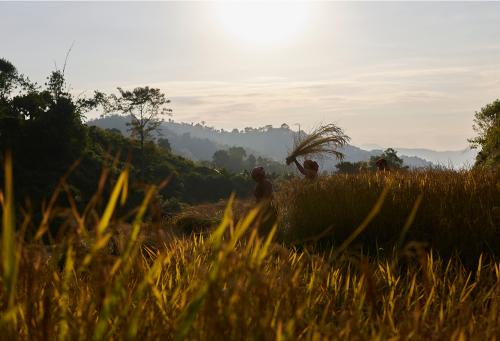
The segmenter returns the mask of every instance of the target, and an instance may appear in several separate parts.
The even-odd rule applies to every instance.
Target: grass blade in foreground
[[[18,263],[18,258],[16,254],[15,231],[16,231],[15,224],[14,199],[13,182],[12,157],[10,151],[5,154],[4,175],[5,179],[2,211],[3,209],[2,226],[2,252],[3,282],[7,296],[7,305],[9,309],[13,308],[15,295],[15,289],[17,277]]]

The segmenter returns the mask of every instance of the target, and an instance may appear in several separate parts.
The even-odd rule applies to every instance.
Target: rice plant
[[[255,340],[318,339],[466,339],[495,340],[500,334],[500,262],[488,252],[481,253],[472,266],[466,266],[457,254],[445,259],[430,249],[411,241],[411,226],[397,254],[378,253],[368,255],[363,251],[347,247],[339,253],[336,247],[325,249],[310,245],[300,249],[276,241],[279,225],[262,239],[257,232],[259,226],[258,209],[251,209],[235,218],[232,197],[221,214],[218,226],[208,234],[164,237],[161,232],[172,228],[168,223],[155,221],[148,211],[154,204],[155,186],[147,188],[142,204],[123,218],[117,209],[127,201],[128,178],[126,169],[115,181],[108,198],[99,197],[80,212],[68,201],[70,207],[53,207],[46,223],[51,224],[53,215],[66,218],[68,227],[64,237],[51,246],[41,243],[41,238],[23,239],[23,225],[28,217],[13,220],[12,176],[7,176],[2,196],[3,230],[1,243],[12,247],[2,249],[2,272],[0,290],[0,331],[3,339],[39,340],[138,339]],[[454,184],[465,187],[465,192],[475,198],[474,193],[496,182],[486,174],[460,174],[455,178],[410,175],[413,179],[397,178],[345,178],[336,193],[371,207],[367,212],[372,212],[374,202],[366,197],[356,198],[350,195],[371,185],[378,189],[393,182],[382,199],[378,190],[370,191],[380,207],[369,217],[365,214],[358,219],[366,225],[361,232],[368,231],[377,218],[386,213],[383,205],[393,198],[406,195],[416,222],[426,204],[425,200],[436,200],[444,195],[444,201],[432,201],[433,206],[445,221],[451,217],[437,204],[448,205],[448,198],[466,199],[448,188]],[[418,209],[406,183],[420,182],[417,192],[447,180],[433,197],[425,191]],[[472,210],[497,202],[496,192],[487,192],[477,205],[459,216],[473,220]],[[306,188],[296,187],[288,190],[303,190],[306,203],[313,194]],[[326,179],[314,184],[321,193],[322,186],[329,186]],[[455,207],[465,210],[472,200]],[[348,236],[361,224],[353,224]],[[362,209],[344,214],[362,214]],[[7,161],[5,173],[11,169]]]
[[[385,190],[387,194],[379,212],[353,242],[358,245],[375,249],[382,247],[386,250],[399,243],[406,241],[420,241],[444,257],[458,252],[464,260],[475,259],[483,252],[500,256],[500,216],[496,213],[500,205],[500,174],[496,171],[434,171],[430,170],[418,172],[393,172],[346,174],[322,177],[315,182],[306,182],[294,179],[281,184],[276,196],[277,203],[280,213],[280,231],[283,239],[293,243],[307,242],[318,235],[328,245],[339,244],[349,237],[355,228],[361,225]],[[405,225],[412,214],[411,225]],[[411,213],[418,201],[416,212]]]
[[[311,155],[329,154],[340,160],[344,158],[344,154],[338,150],[349,142],[350,138],[344,133],[342,129],[334,124],[327,124],[319,127],[309,134],[301,135],[300,132],[295,142],[294,148],[285,161],[289,164],[298,157],[303,157]]]

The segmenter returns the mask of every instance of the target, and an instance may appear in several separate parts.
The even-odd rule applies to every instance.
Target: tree
[[[92,108],[92,103],[96,103],[95,99],[89,98],[83,98],[76,100],[69,92],[65,84],[64,75],[61,70],[55,70],[47,77],[47,81],[42,87],[32,83],[23,75],[18,73],[15,67],[3,58],[0,62],[0,151],[11,150],[14,156],[14,167],[18,181],[15,189],[21,198],[27,195],[34,200],[41,199],[48,194],[55,184],[74,162],[85,157],[85,153],[88,146],[88,136],[86,127],[81,120],[86,111]]]
[[[104,129],[107,131],[115,134],[122,135],[122,133],[120,129],[116,128],[106,128],[108,129]]]
[[[223,169],[227,168],[227,166],[229,163],[229,155],[227,151],[225,150],[217,150],[213,155],[212,159],[215,166],[215,167]]]
[[[488,104],[479,111],[475,112],[473,129],[479,135],[474,138],[468,140],[472,148],[481,148],[476,158],[476,165],[492,166],[500,164],[500,100],[498,99],[491,103]]]
[[[252,154],[250,154],[247,159],[246,162],[246,169],[248,170],[252,170],[255,166],[256,168],[256,159],[254,155]]]
[[[140,145],[141,175],[144,176],[144,143],[151,137],[151,133],[158,130],[161,124],[166,116],[171,116],[172,109],[165,107],[170,102],[160,90],[156,88],[151,88],[147,87],[138,87],[129,92],[121,88],[117,88],[119,92],[118,97],[114,94],[110,95],[106,104],[106,112],[117,112],[125,116],[130,116],[131,121],[128,125],[133,137],[138,138]]]
[[[171,150],[171,145],[168,139],[166,138],[161,138],[157,140],[157,144],[162,148],[170,152]]]
[[[397,151],[396,151],[392,148],[387,148],[383,153],[379,155],[371,156],[370,159],[369,163],[371,168],[374,169],[376,168],[375,165],[378,159],[383,158],[386,160],[388,165],[390,169],[398,169],[402,168],[403,164],[403,160],[397,156]]]
[[[338,173],[347,173],[351,174],[352,173],[356,173],[363,169],[366,165],[366,161],[365,163],[364,161],[354,162],[343,161],[338,163],[335,166],[337,170]]]
[[[215,152],[212,159],[215,166],[219,168],[225,169],[230,172],[236,173],[240,172],[245,169],[245,162],[246,152],[244,148],[240,147],[232,147],[227,150],[220,150]]]
[[[230,147],[228,150],[229,159],[229,163],[227,167],[227,171],[228,170],[231,172],[237,173],[242,171],[245,167],[244,162],[244,160],[246,156],[246,152],[244,148],[240,147]]]
[[[18,78],[17,70],[14,65],[7,60],[0,57],[0,98],[4,98],[10,93],[16,82]]]

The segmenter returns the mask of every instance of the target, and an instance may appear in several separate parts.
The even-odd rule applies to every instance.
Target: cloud
[[[427,61],[420,67],[407,67],[404,63],[378,66],[323,79],[297,80],[280,77],[259,77],[236,81],[201,81],[197,80],[162,82],[148,85],[163,89],[171,100],[175,120],[191,122],[205,121],[210,125],[223,129],[241,128],[248,126],[278,125],[284,122],[291,124],[298,122],[304,127],[311,127],[326,121],[342,123],[358,142],[382,142],[393,145],[409,145],[409,141],[418,141],[422,147],[447,148],[462,148],[465,144],[464,131],[469,131],[474,110],[494,99],[489,97],[500,91],[499,72],[495,65],[483,65],[479,66],[463,65],[438,67]],[[430,145],[439,142],[440,146]]]

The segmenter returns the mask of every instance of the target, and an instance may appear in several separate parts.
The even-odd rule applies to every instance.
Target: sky
[[[144,3],[93,2],[85,3],[10,3],[0,2],[0,56],[13,62],[20,72],[41,83],[55,66],[62,67],[67,50],[73,45],[65,71],[72,93],[91,95],[94,89],[116,93],[116,87],[130,89],[139,86],[150,86],[162,89],[170,100],[174,121],[204,122],[208,125],[226,129],[288,124],[294,129],[308,130],[325,123],[336,123],[344,129],[355,145],[456,150],[465,148],[472,133],[473,113],[500,96],[500,3],[449,3],[308,2],[196,3],[192,2]]]

